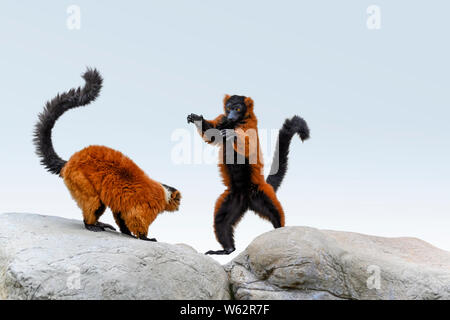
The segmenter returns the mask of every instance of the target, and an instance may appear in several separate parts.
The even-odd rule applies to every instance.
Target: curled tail
[[[290,144],[293,136],[297,133],[302,141],[307,140],[310,136],[310,130],[305,120],[299,116],[295,116],[291,119],[287,119],[280,130],[275,153],[270,173],[267,179],[267,183],[270,184],[276,192],[282,182],[287,171],[288,157]]]
[[[97,98],[101,89],[103,80],[99,73],[96,69],[89,69],[82,75],[86,83],[83,88],[73,89],[57,96],[47,103],[42,113],[39,114],[39,119],[35,127],[34,136],[33,141],[36,147],[36,153],[41,159],[41,164],[44,165],[49,172],[59,175],[66,162],[58,156],[54,149],[52,141],[52,130],[56,121],[62,114],[70,109],[86,105]]]

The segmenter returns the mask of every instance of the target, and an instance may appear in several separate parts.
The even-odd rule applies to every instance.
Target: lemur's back
[[[62,170],[61,175],[69,189],[77,188],[86,183],[91,184],[83,189],[92,189],[104,204],[113,210],[129,210],[137,204],[155,203],[161,205],[160,211],[164,209],[165,195],[161,184],[151,179],[129,158],[120,152],[104,146],[89,146],[73,155],[69,160]],[[83,174],[83,178],[79,177]]]

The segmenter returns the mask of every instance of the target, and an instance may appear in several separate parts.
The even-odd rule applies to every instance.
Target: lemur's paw
[[[203,120],[203,116],[194,114],[193,113],[187,116],[187,122],[189,123],[193,123],[198,121],[202,121]]]
[[[95,232],[100,232],[105,231],[105,228],[101,226],[97,225],[93,225],[87,224],[85,222],[85,228],[90,231]]]
[[[158,241],[154,238],[148,238],[145,236],[140,236],[139,239],[142,240],[147,241],[156,242]]]
[[[235,248],[226,248],[228,249],[214,251],[214,250],[207,251],[205,254],[208,255],[228,255],[235,251]]]
[[[111,225],[100,222],[97,222],[95,226],[96,226],[100,227],[104,229],[108,229],[116,231],[116,229],[112,226]]]
[[[227,140],[233,139],[237,136],[235,131],[231,129],[222,129],[220,132],[223,137]]]

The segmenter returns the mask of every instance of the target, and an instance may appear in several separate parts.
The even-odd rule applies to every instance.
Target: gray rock
[[[227,275],[221,265],[211,258],[197,252],[189,246],[141,241],[115,232],[102,232],[96,233],[85,230],[81,221],[71,220],[55,217],[27,214],[11,214],[0,215],[0,298],[7,299],[229,299],[229,289]]]
[[[450,299],[450,253],[439,249],[423,241],[413,238],[385,238],[346,232],[329,231],[303,227],[285,227],[264,234],[258,237],[237,257],[225,267],[229,275],[234,297],[238,299]]]

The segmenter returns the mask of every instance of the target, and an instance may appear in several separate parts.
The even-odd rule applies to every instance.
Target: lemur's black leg
[[[125,222],[122,217],[120,212],[117,212],[113,213],[115,220],[117,224],[118,225],[121,232],[122,233],[127,235],[132,236],[132,234],[126,225]]]
[[[281,227],[281,218],[280,214],[268,196],[259,190],[258,192],[253,195],[250,199],[250,209],[258,214],[263,217],[268,219],[272,223],[274,228],[278,228]]]
[[[248,208],[248,204],[243,194],[229,194],[218,209],[215,215],[214,223],[215,231],[217,239],[222,246],[224,250],[211,250],[205,253],[211,255],[227,255],[235,251],[235,248],[233,232],[234,227],[240,220],[245,212]]]
[[[117,230],[112,226],[108,224],[103,223],[97,220],[96,224],[94,224],[98,227],[103,228],[103,230],[108,229],[115,230],[113,231]],[[97,218],[98,219],[102,216],[106,209],[106,207],[101,201],[101,205],[100,206],[95,213],[95,214]]]
[[[86,224],[85,222],[85,228],[90,231],[97,232],[105,231],[105,229],[117,230],[112,226],[98,221],[94,224]],[[102,203],[100,203],[100,207],[96,210],[94,214],[98,220],[103,213],[105,212],[106,208],[106,206]]]

